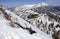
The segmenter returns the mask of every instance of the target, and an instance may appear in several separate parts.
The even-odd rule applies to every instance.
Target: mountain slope
[[[59,11],[52,6],[49,5],[45,3],[40,3],[42,4],[38,3],[40,4],[35,4],[32,6],[30,5],[31,8],[27,8],[27,9],[25,8],[29,6],[22,6],[22,8],[20,7],[16,7],[14,11],[13,12],[18,16],[22,18],[34,26],[37,27],[37,28],[45,33],[50,34],[48,35],[53,35],[54,34],[60,37],[59,32],[60,34],[60,17],[59,13],[60,15]],[[16,11],[16,9],[17,9],[17,10]]]
[[[52,39],[51,36],[48,35],[39,30],[38,28],[32,25],[20,17],[15,14],[16,13],[11,12],[8,10],[6,10],[2,8],[0,8],[0,14],[1,12],[0,17],[1,15],[0,20],[1,20],[0,25],[0,38],[3,39]],[[33,32],[34,31],[36,32]],[[30,33],[31,32],[33,33]]]

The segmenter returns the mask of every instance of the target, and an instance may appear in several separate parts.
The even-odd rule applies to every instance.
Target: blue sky
[[[34,4],[38,3],[45,2],[48,4],[56,6],[60,5],[60,0],[0,0],[0,4],[1,4],[5,7],[9,7],[7,8],[12,7],[14,7],[27,4]]]

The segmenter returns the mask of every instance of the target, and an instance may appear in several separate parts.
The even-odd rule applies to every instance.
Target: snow
[[[56,28],[57,33],[60,29],[59,26],[58,28]]]
[[[49,6],[47,3],[43,2],[42,3],[34,4],[29,4],[31,5],[28,4],[21,6],[15,8],[15,11],[24,10],[28,10],[33,8],[45,6]]]
[[[45,6],[49,6],[47,3],[43,2],[41,3],[35,4],[34,8],[35,7],[40,7]]]
[[[59,23],[55,21],[56,20],[49,17],[47,14],[40,14],[38,12],[35,12],[31,10],[27,10],[27,9],[23,8],[24,10],[22,10],[22,13],[21,12],[19,12],[20,10],[17,10],[17,13],[15,12],[16,14],[20,13],[20,15],[19,16],[22,17],[25,20],[31,23],[30,24],[32,24],[33,26],[38,27],[40,30],[42,29],[43,32],[47,33],[47,31],[50,33],[50,32],[53,32],[52,29],[49,25],[50,25],[54,23],[54,25],[52,26],[53,27],[53,30],[56,25]],[[31,19],[29,19],[27,18],[30,14],[35,14],[35,13],[39,15],[37,18],[31,18]],[[44,5],[45,6],[45,4],[46,4],[46,6],[48,6],[48,4],[45,3],[40,3],[35,5],[35,6],[33,6],[33,8],[36,8],[36,5],[37,7],[42,7]],[[50,12],[51,14],[57,15],[52,12]],[[51,31],[49,31],[49,26]],[[43,22],[41,23],[41,21]],[[45,28],[44,26],[46,26]],[[18,7],[16,8],[17,9]],[[51,33],[52,36],[52,33]],[[42,5],[40,6],[40,5]],[[38,22],[38,21],[40,21]],[[24,6],[23,6],[24,7]],[[50,19],[50,20],[49,19]],[[47,24],[46,24],[47,23]],[[44,27],[44,28],[43,27]]]
[[[21,10],[31,9],[35,4],[30,5],[26,4],[27,5],[20,6],[15,8],[15,11],[22,9]]]
[[[48,4],[44,2],[42,2],[41,5],[44,6],[48,6]]]
[[[51,36],[46,34],[41,31],[36,27],[32,25],[20,17],[14,14],[14,13],[7,10],[4,11],[7,12],[8,15],[11,16],[11,20],[14,22],[18,22],[21,26],[30,28],[31,26],[32,30],[34,30],[38,33],[34,33],[35,35],[32,34],[32,35],[27,32],[25,32],[27,31],[21,28],[12,28],[9,24],[10,21],[5,19],[3,15],[1,15],[0,16],[1,16],[0,19],[0,20],[4,22],[0,22],[0,39],[52,39],[52,37]]]
[[[24,6],[20,6],[15,8],[15,10],[13,12],[10,12],[11,11],[5,10],[7,12],[7,14],[11,16],[11,19],[13,22],[18,22],[22,26],[25,28],[27,27],[27,28],[31,28],[32,30],[36,31],[36,33],[32,34],[32,36],[36,36],[37,38],[39,38],[39,39],[44,39],[45,37],[46,39],[51,39],[50,35],[52,35],[53,32],[56,31],[60,30],[60,28],[55,28],[57,24],[60,24],[54,18],[50,18],[50,16],[48,16],[46,13],[45,14],[40,14],[38,12],[36,12],[30,9],[36,8],[36,7],[45,7],[45,6],[50,6],[49,5],[43,2],[43,3],[33,4],[33,5],[24,5]],[[28,17],[31,14],[38,14],[37,18],[32,18],[30,19]],[[29,31],[26,30],[23,31],[29,34],[30,36]],[[53,12],[50,12],[50,14],[57,15],[54,13]],[[15,12],[13,13],[13,12]],[[41,22],[43,22],[41,23]],[[53,31],[53,30],[55,30]],[[27,35],[29,37],[28,35]],[[29,23],[28,22],[29,22]],[[55,29],[54,28],[55,28]],[[43,31],[43,32],[42,32]],[[48,35],[47,34],[48,34]]]

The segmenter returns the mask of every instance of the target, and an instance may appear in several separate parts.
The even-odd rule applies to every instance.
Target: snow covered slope
[[[34,4],[28,5],[28,4],[21,6],[15,7],[14,11],[24,10],[28,10],[33,8],[45,6],[50,6],[46,3],[42,2],[43,3]],[[13,9],[12,7],[11,9]]]
[[[54,8],[54,7],[49,5],[45,3],[39,3],[37,4],[29,5],[25,5],[20,7],[16,7],[13,11],[16,15],[22,18],[28,22],[35,27],[37,27],[37,28],[45,33],[49,34],[50,35],[55,34],[60,36],[59,32],[60,34],[60,20],[59,11]],[[28,8],[26,8],[27,6]],[[30,7],[28,7],[28,6],[29,6]],[[16,11],[16,9],[17,9],[17,10]]]
[[[17,11],[20,10],[18,11],[22,10],[20,11],[30,9],[36,4],[29,5],[27,4],[28,5],[24,5],[22,6],[16,7],[14,11]]]
[[[50,6],[46,3],[42,2],[42,3],[35,4],[34,7],[39,7],[46,6]]]
[[[46,34],[40,30],[36,27],[32,25],[20,17],[18,16],[14,13],[8,10],[6,10],[2,8],[0,8],[0,39],[52,39],[52,37],[51,36]]]

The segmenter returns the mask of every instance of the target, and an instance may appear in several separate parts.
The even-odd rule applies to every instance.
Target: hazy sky
[[[13,7],[22,5],[29,4],[34,4],[38,3],[45,2],[48,4],[56,6],[60,5],[60,0],[0,0],[0,4],[1,4],[5,7]]]

